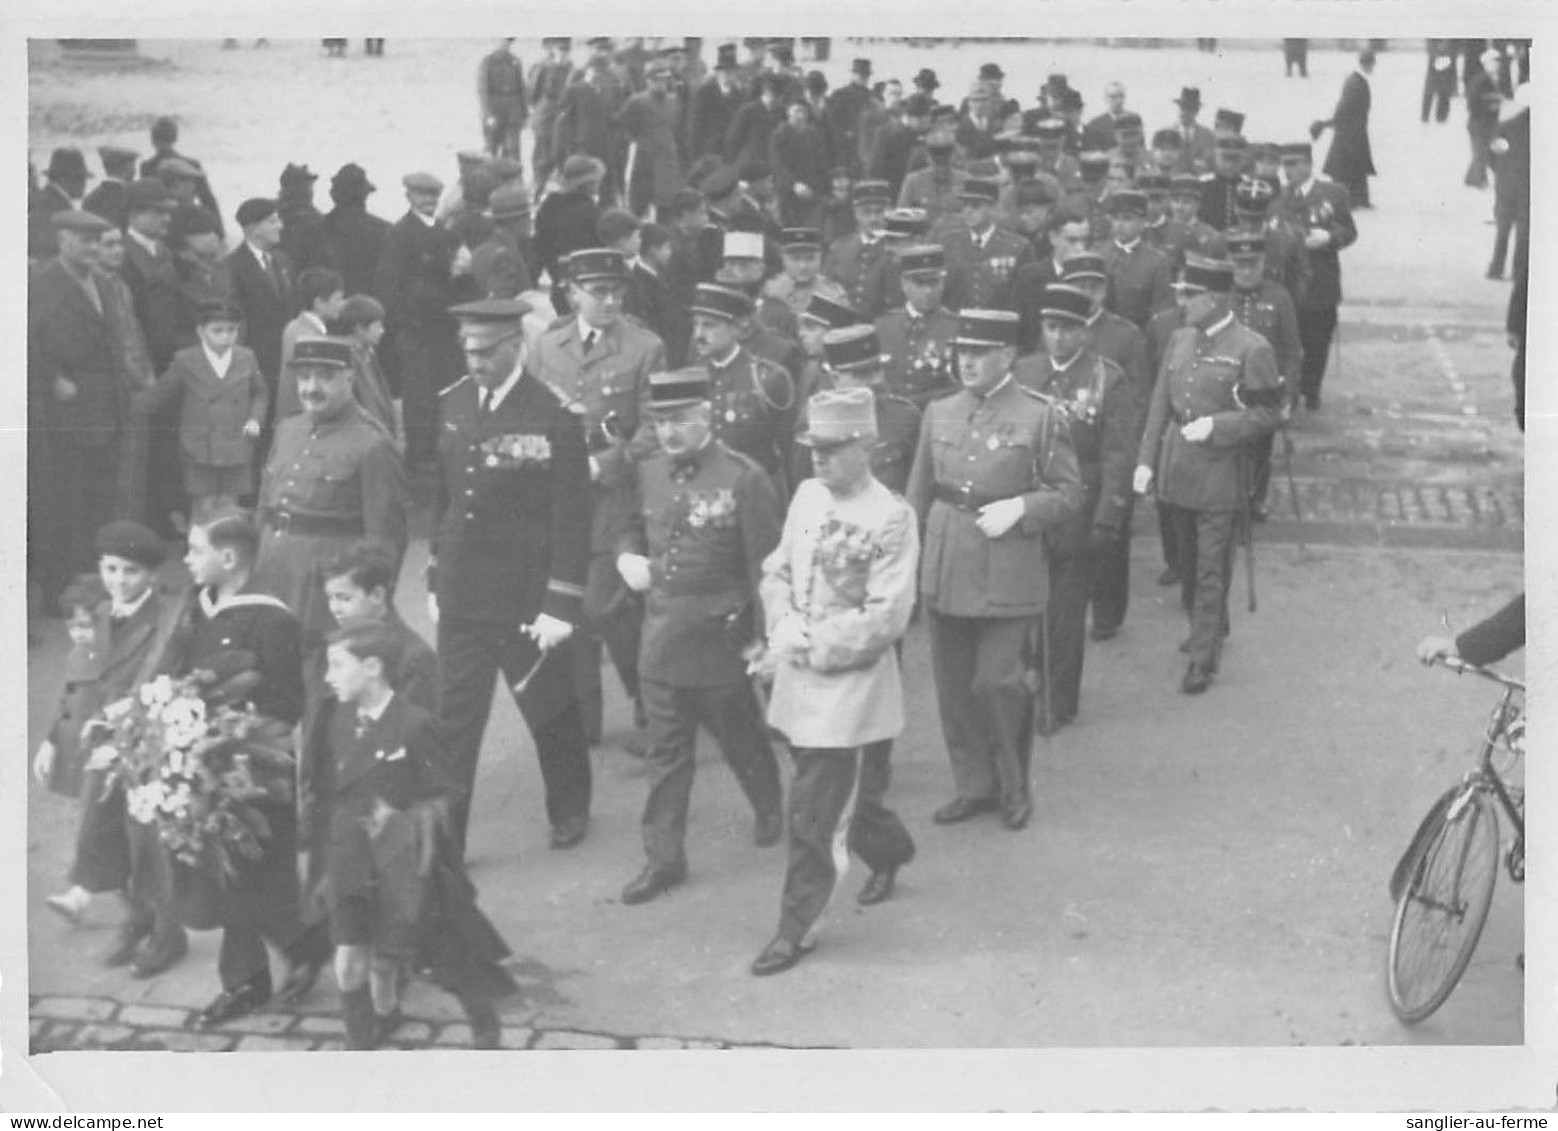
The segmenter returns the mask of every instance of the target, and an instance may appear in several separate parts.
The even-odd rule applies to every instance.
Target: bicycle
[[[1497,876],[1500,839],[1497,809],[1504,809],[1516,836],[1504,857],[1512,882],[1524,882],[1524,788],[1509,785],[1506,779],[1524,753],[1525,719],[1523,707],[1524,683],[1489,668],[1478,667],[1447,656],[1435,661],[1459,674],[1469,672],[1499,684],[1505,689],[1489,717],[1477,765],[1436,801],[1425,816],[1392,874],[1389,889],[1396,906],[1388,949],[1386,989],[1391,1008],[1403,1023],[1415,1024],[1429,1017],[1448,999],[1471,960],[1488,913]],[[1494,760],[1501,748],[1511,757],[1502,772]]]

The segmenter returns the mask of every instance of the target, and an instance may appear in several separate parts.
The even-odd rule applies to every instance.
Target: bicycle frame
[[[1516,873],[1515,856],[1518,849],[1523,858],[1524,825],[1523,807],[1516,803],[1503,779],[1493,764],[1493,754],[1519,710],[1514,703],[1514,695],[1525,691],[1524,683],[1491,669],[1478,667],[1456,659],[1444,658],[1439,663],[1458,674],[1471,673],[1502,685],[1503,691],[1489,718],[1476,769],[1468,772],[1463,782],[1494,794],[1516,833],[1506,864],[1513,880],[1520,883],[1523,879],[1523,865]],[[1467,790],[1459,796],[1447,815],[1450,820],[1458,815],[1476,790]]]

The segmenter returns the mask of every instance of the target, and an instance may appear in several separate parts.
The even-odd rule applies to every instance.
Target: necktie
[[[583,340],[583,350],[587,353],[593,347],[598,335],[596,331],[590,329],[586,334]]]
[[[356,716],[356,721],[354,731],[354,737],[360,740],[365,737],[371,728],[373,721],[370,716],[359,711]]]
[[[484,387],[479,389],[479,405],[478,416],[479,418],[487,416],[491,409],[492,391]]]

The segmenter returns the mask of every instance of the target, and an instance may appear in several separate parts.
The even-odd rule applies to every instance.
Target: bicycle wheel
[[[1390,940],[1387,970],[1387,992],[1391,1007],[1401,1021],[1412,1025],[1425,1019],[1442,1005],[1463,975],[1477,944],[1489,910],[1499,862],[1497,810],[1486,792],[1476,788],[1463,804],[1458,797],[1442,817],[1397,904]]]

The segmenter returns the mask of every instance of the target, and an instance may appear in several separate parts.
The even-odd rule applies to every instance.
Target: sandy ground
[[[640,909],[620,906],[616,893],[640,868],[637,815],[645,790],[641,767],[615,748],[597,751],[595,824],[588,842],[568,855],[547,852],[533,756],[511,703],[496,709],[477,789],[473,871],[487,907],[522,957],[528,988],[515,1013],[609,1031],[858,1047],[1503,1044],[1522,1041],[1522,893],[1502,883],[1476,960],[1450,1004],[1416,1031],[1395,1023],[1380,988],[1390,913],[1385,879],[1423,810],[1465,768],[1492,694],[1480,683],[1418,668],[1409,650],[1446,610],[1463,627],[1521,588],[1521,558],[1507,553],[1391,552],[1276,545],[1260,547],[1260,613],[1248,616],[1240,579],[1225,672],[1200,700],[1177,694],[1183,616],[1153,580],[1159,566],[1155,535],[1136,542],[1132,614],[1117,641],[1089,648],[1081,720],[1036,753],[1034,825],[1016,837],[988,820],[944,830],[928,820],[951,786],[931,697],[915,695],[910,728],[897,753],[893,798],[921,847],[893,902],[864,912],[852,903],[860,870],[845,879],[820,951],[790,975],[757,981],[744,971],[774,925],[784,850],[752,848],[746,809],[727,770],[705,749],[689,839],[693,876],[684,889]],[[1345,366],[1327,387],[1328,414],[1306,426],[1303,474],[1519,484],[1521,445],[1508,416],[1508,355],[1500,335],[1507,287],[1483,280],[1492,196],[1460,187],[1466,144],[1459,114],[1446,126],[1419,126],[1420,49],[1383,55],[1373,83],[1377,210],[1360,216],[1361,242],[1346,255]],[[222,52],[216,42],[147,44],[168,65],[111,77],[40,65],[31,75],[33,155],[59,144],[138,143],[151,117],[174,112],[228,212],[246,195],[270,192],[284,163],[298,160],[327,176],[345,160],[361,161],[378,184],[377,211],[396,216],[398,174],[422,166],[450,176],[454,152],[478,141],[472,72],[483,42],[390,40],[384,59],[326,60],[312,41]],[[1095,103],[1106,80],[1123,74],[1150,128],[1168,122],[1179,86],[1201,83],[1207,105],[1245,109],[1252,138],[1290,141],[1330,110],[1351,58],[1316,50],[1309,80],[1282,80],[1280,55],[1005,45],[925,49],[874,44],[878,73],[908,75],[927,64],[955,91],[989,58],[1004,64],[1009,89],[1024,97],[1059,69]],[[146,984],[95,967],[113,918],[105,904],[83,931],[65,932],[40,907],[66,867],[72,809],[32,788],[29,854],[30,989],[199,1005],[213,992],[214,935],[200,936],[188,962]],[[29,696],[35,738],[57,674],[62,630],[50,622],[31,658]],[[1457,424],[1458,402],[1426,347],[1424,326],[1458,327],[1449,346],[1478,414]],[[924,632],[907,644],[909,686],[930,689]],[[420,629],[421,588],[410,582],[402,603]],[[829,77],[839,79],[855,51],[837,42]],[[451,1004],[418,988],[417,1010],[448,1011]],[[618,694],[607,725],[621,739],[627,714]],[[334,1009],[334,993],[321,990],[312,1007]]]

